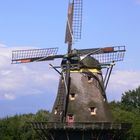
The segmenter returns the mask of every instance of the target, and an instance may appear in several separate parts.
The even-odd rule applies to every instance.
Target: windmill
[[[125,46],[115,46],[99,48],[79,49],[73,49],[72,47],[74,42],[75,42],[81,38],[82,18],[82,14],[83,0],[70,0],[68,7],[68,15],[66,29],[65,42],[67,45],[67,54],[57,54],[58,48],[33,49],[29,50],[17,50],[12,52],[12,63],[14,64],[34,62],[47,61],[62,58],[61,66],[54,66],[50,64],[50,66],[60,74],[60,77],[57,95],[50,117],[49,122],[29,122],[32,126],[40,136],[41,139],[46,140],[46,139],[51,140],[90,140],[94,139],[103,140],[122,139],[125,135],[127,131],[130,127],[130,125],[125,123],[114,123],[108,106],[106,94],[106,90],[111,73],[115,62],[122,61],[124,57],[125,51]],[[103,77],[102,70],[104,69],[107,71]]]

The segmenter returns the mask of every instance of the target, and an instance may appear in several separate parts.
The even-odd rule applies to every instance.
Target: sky
[[[16,65],[11,63],[12,50],[20,49],[41,48],[45,48],[58,47],[59,49],[58,54],[65,54],[68,46],[64,43],[67,14],[68,0],[60,0],[62,1],[50,0],[0,0],[0,63],[0,118],[16,114],[31,113],[36,113],[39,109],[43,109],[51,111],[57,92],[57,88],[59,79],[59,75],[54,70],[49,68],[49,63],[59,66],[61,61],[62,60],[55,60],[55,61],[21,64]],[[140,64],[139,60],[140,44],[140,0],[87,0],[83,0],[83,12],[82,39],[75,43],[73,47],[78,49],[81,48],[89,48],[106,47],[122,45],[126,45],[126,52],[124,61],[116,63],[116,64],[112,73],[107,90],[107,96],[109,101],[115,100],[118,101],[121,99],[121,95],[127,91],[137,88],[140,84]]]

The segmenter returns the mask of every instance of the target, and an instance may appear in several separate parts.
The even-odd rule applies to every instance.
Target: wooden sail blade
[[[60,58],[58,57],[62,58],[62,55],[56,55],[56,54],[58,50],[58,48],[46,48],[44,49],[36,49],[22,50],[18,50],[12,51],[12,63],[16,64],[19,63],[27,63],[37,61],[43,61],[52,60],[57,57]]]
[[[72,26],[73,12],[73,6],[74,4],[73,3],[69,3],[68,10],[67,22],[66,31],[65,39],[65,43],[68,43],[72,42],[73,35]]]
[[[99,48],[90,48],[88,49],[78,49],[77,51],[78,55],[82,56],[83,55],[87,55],[91,53],[92,51],[92,53],[97,51],[101,49]]]
[[[69,2],[68,11],[68,16],[66,29],[65,42],[66,43],[73,43],[71,42],[76,41],[81,38],[81,34],[82,22],[82,0],[72,0]]]

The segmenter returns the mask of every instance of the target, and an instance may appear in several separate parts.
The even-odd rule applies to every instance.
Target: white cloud
[[[7,46],[4,44],[0,43],[0,48],[5,48]]]
[[[4,96],[5,99],[10,100],[14,100],[15,98],[15,96],[14,95],[5,93]]]
[[[43,93],[47,94],[51,94],[55,91],[54,86],[57,85],[58,77],[58,75],[52,70],[48,69],[48,65],[46,62],[42,62],[26,64],[11,64],[11,58],[12,50],[17,49],[15,48],[8,48],[4,45],[0,45],[0,89],[0,99],[3,100],[13,100],[18,97],[21,96],[34,95],[39,94],[43,94]]]
[[[120,100],[121,98],[122,93],[126,92],[126,91],[134,89],[138,87],[139,85],[140,87],[140,71],[115,71],[111,76],[108,87],[107,93],[109,100]]]

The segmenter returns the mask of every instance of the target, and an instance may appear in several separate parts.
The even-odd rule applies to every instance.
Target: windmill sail
[[[68,12],[68,16],[66,29],[65,42],[66,43],[74,43],[72,42],[76,41],[81,38],[81,34],[82,22],[82,7],[83,3],[82,0],[73,0],[69,2]]]
[[[25,63],[37,61],[41,61],[52,60],[55,58],[61,58],[64,56],[62,55],[56,55],[58,50],[58,48],[45,48],[43,49],[34,49],[22,50],[18,50],[12,51],[12,63],[16,64],[19,63]]]
[[[95,59],[99,61],[100,64],[107,64],[113,62],[122,61],[124,57],[125,52],[126,50],[125,51],[125,46],[116,46],[112,47],[98,48],[85,49],[82,49],[78,50],[78,54],[81,56],[85,55],[86,56],[90,55],[95,58]]]
[[[99,61],[100,64],[108,64],[113,62],[122,61],[123,61],[125,53],[126,49],[125,51],[125,46],[117,46],[119,47],[105,48],[101,49],[101,52],[103,53],[97,53],[92,55],[95,59]]]
[[[73,3],[69,3],[68,11],[68,15],[67,24],[66,30],[65,43],[72,42],[73,35],[72,26],[73,12]]]

